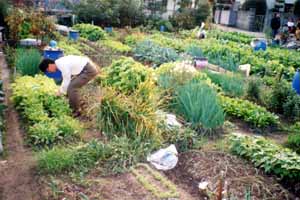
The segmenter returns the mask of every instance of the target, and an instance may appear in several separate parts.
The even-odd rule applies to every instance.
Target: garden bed
[[[277,183],[274,177],[267,176],[260,171],[255,169],[251,164],[227,153],[219,152],[198,152],[189,152],[181,154],[179,158],[179,162],[176,168],[165,173],[172,181],[181,186],[186,190],[194,197],[198,199],[204,199],[207,197],[206,193],[200,191],[198,185],[202,182],[206,181],[210,183],[209,186],[213,189],[209,189],[216,193],[219,179],[222,172],[224,173],[224,181],[227,182],[227,186],[222,189],[228,191],[233,196],[238,199],[244,199],[248,187],[250,187],[251,195],[251,199],[255,200],[268,199],[294,199],[294,196]]]

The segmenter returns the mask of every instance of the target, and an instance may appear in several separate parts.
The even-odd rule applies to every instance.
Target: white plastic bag
[[[173,114],[169,114],[164,112],[160,110],[159,109],[156,113],[159,119],[163,121],[165,124],[167,128],[168,129],[173,130],[171,129],[177,128],[181,128],[182,126],[182,124],[181,123],[177,121],[176,116]]]
[[[165,171],[168,170],[172,169],[177,165],[178,159],[178,153],[175,146],[173,144],[168,147],[164,149],[161,149],[147,157],[147,161],[151,163],[156,169]]]

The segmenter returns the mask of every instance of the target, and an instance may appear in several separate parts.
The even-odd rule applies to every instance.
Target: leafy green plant
[[[104,40],[100,42],[102,43],[101,44],[107,47],[112,49],[113,52],[120,53],[125,53],[125,54],[130,52],[131,51],[131,47],[129,47],[129,46],[122,43],[118,41],[112,40]]]
[[[12,85],[13,91],[12,99],[16,107],[23,114],[23,118],[27,120],[29,126],[27,140],[33,145],[37,147],[42,147],[46,146],[51,147],[55,144],[62,142],[69,142],[81,136],[82,128],[78,121],[70,117],[71,111],[67,102],[63,97],[58,97],[55,95],[58,89],[53,80],[41,75],[38,75],[34,77],[26,76],[18,78],[14,84]]]
[[[227,97],[223,96],[219,96],[221,104],[225,112],[226,113],[232,116],[234,116],[242,119],[258,128],[264,128],[268,126],[275,125],[279,123],[278,118],[278,116],[274,115],[275,114],[269,112],[263,107],[256,105],[256,104],[249,101],[240,99]]]
[[[60,40],[58,44],[59,48],[61,48],[64,52],[65,55],[77,55],[81,56],[84,54],[73,44],[75,43],[69,42],[68,41],[63,39],[64,40]]]
[[[292,182],[300,179],[300,156],[288,149],[281,147],[262,137],[258,137],[241,135],[231,134],[229,137],[230,144],[230,148],[233,153],[248,159],[255,164],[256,167],[263,168],[266,173],[271,173],[277,175],[280,179],[285,179]]]
[[[148,62],[152,64],[153,64],[154,67],[158,67],[160,65],[164,63],[175,61],[180,58],[179,57],[179,56],[173,49],[160,47],[160,46],[148,40],[145,40],[145,41],[137,43],[137,44],[133,50],[134,56],[136,59],[144,62]]]
[[[18,48],[16,51],[16,57],[15,64],[17,71],[23,75],[23,76],[28,75],[33,76],[40,72],[39,71],[38,65],[39,65],[41,59],[41,55],[37,49],[30,49]]]
[[[176,89],[176,103],[174,107],[178,114],[182,115],[186,121],[190,123],[193,128],[197,129],[202,127],[206,129],[211,129],[216,128],[223,125],[224,121],[224,113],[222,109],[217,100],[216,94],[209,86],[204,83],[192,81]]]
[[[249,44],[250,44],[252,40],[254,37],[252,36],[237,32],[226,32],[214,29],[209,31],[208,36],[211,37],[215,38],[219,40],[227,40],[240,43]]]
[[[229,96],[234,97],[239,97],[244,96],[245,90],[245,79],[237,74],[219,74],[207,71],[206,72],[206,73],[211,80],[212,82],[221,87],[224,93]]]
[[[135,34],[128,35],[125,37],[124,42],[127,45],[131,47],[134,47],[137,43],[142,41],[146,39],[145,38],[146,36],[142,33],[133,33]]]
[[[87,39],[91,41],[96,41],[104,39],[107,37],[106,34],[106,33],[101,27],[92,25],[90,24],[77,24],[73,26],[73,29],[78,30],[80,32],[80,36]]]
[[[112,65],[103,69],[104,73],[103,84],[107,86],[112,86],[118,90],[125,94],[129,94],[136,90],[138,87],[140,83],[145,82],[148,77],[151,77],[151,73],[150,69],[148,69],[141,64],[128,57],[123,57],[118,60],[113,61]]]
[[[189,43],[185,43],[185,41],[180,39],[168,36],[164,34],[159,33],[155,33],[147,37],[146,40],[148,40],[162,47],[176,50],[176,52],[184,52],[187,47],[187,44],[189,44]]]
[[[202,50],[199,46],[195,44],[192,44],[186,48],[185,53],[192,57],[199,57],[197,58],[201,57],[200,58],[204,57]]]

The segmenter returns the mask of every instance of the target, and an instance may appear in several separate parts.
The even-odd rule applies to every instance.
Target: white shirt
[[[87,64],[89,62],[89,58],[80,56],[69,55],[69,56],[62,57],[56,60],[55,63],[58,69],[61,71],[63,80],[60,89],[61,94],[62,93],[66,95],[69,84],[70,84],[72,75],[76,75],[80,74],[83,69]]]
[[[294,22],[290,22],[290,21],[287,23],[288,27],[293,27],[294,26]]]

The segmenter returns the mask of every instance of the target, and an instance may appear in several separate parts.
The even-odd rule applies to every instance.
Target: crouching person
[[[80,116],[80,98],[79,89],[85,85],[91,80],[99,73],[96,65],[91,62],[89,58],[80,56],[68,55],[70,56],[65,56],[58,59],[54,61],[50,59],[45,59],[40,63],[39,67],[41,71],[45,72],[54,73],[58,70],[62,72],[62,83],[57,93],[58,96],[66,94],[69,100],[70,107],[72,108],[75,116]]]

